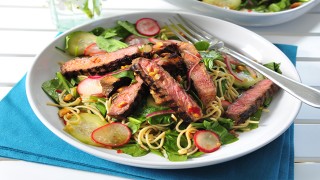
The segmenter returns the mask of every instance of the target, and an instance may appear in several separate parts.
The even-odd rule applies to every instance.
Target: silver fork
[[[171,31],[182,41],[194,43],[200,41],[209,41],[210,45],[209,49],[214,49],[227,54],[237,59],[252,68],[259,72],[272,81],[287,92],[289,93],[303,102],[311,106],[315,107],[320,108],[320,91],[314,88],[305,85],[301,83],[284,76],[269,69],[262,65],[239,53],[225,46],[223,41],[216,38],[208,32],[189,21],[183,18],[181,15],[177,14],[177,16],[170,19],[168,19],[174,28],[166,24]],[[188,39],[179,34],[178,30],[183,33]],[[182,29],[178,24],[182,25],[188,32]]]

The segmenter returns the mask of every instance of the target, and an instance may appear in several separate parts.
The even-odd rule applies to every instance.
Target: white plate
[[[173,16],[175,13],[153,12],[148,13],[139,13],[127,14],[99,20],[76,28],[61,35],[54,40],[38,55],[27,76],[26,85],[27,96],[33,110],[43,124],[55,134],[68,143],[86,152],[99,157],[115,162],[128,165],[149,168],[174,169],[205,166],[219,163],[234,159],[249,153],[267,144],[279,136],[291,125],[302,103],[287,93],[280,91],[275,97],[270,107],[270,113],[264,113],[259,128],[250,132],[240,134],[240,139],[236,142],[228,145],[222,146],[220,150],[206,155],[183,162],[171,162],[166,159],[153,154],[149,154],[142,157],[134,157],[124,154],[119,154],[115,151],[97,147],[89,146],[80,142],[62,130],[63,126],[57,115],[58,109],[54,107],[45,105],[52,100],[42,91],[41,86],[43,82],[53,78],[55,74],[59,69],[58,62],[70,59],[67,55],[55,49],[55,46],[63,47],[65,35],[71,31],[80,30],[88,31],[99,26],[110,27],[115,25],[115,21],[120,19],[134,22],[138,19],[144,17],[150,17],[156,19],[160,22],[168,17]],[[288,58],[278,49],[272,44],[258,35],[248,30],[236,25],[220,20],[204,16],[186,13],[182,15],[186,18],[197,23],[200,26],[207,29],[214,35],[234,47],[241,52],[251,56],[255,59],[261,62],[276,61],[281,63],[283,74],[295,80],[299,80],[297,72]]]
[[[275,25],[287,22],[292,20],[304,14],[315,6],[320,3],[320,0],[311,0],[303,5],[293,9],[278,12],[274,13],[264,13],[244,12],[233,10],[231,10],[212,5],[201,2],[197,0],[165,0],[168,2],[179,7],[187,9],[199,14],[205,15],[213,17],[222,19],[236,24],[244,26],[268,26]]]

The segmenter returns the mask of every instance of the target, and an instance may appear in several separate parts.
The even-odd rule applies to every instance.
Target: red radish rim
[[[84,55],[89,55],[87,52],[90,47],[91,49],[91,47],[96,45],[96,43],[91,43],[91,44],[87,46],[84,50]]]
[[[84,53],[84,55],[88,56],[92,56],[102,54],[108,53],[104,50],[100,49],[97,45],[96,43],[93,43],[89,45],[85,48]],[[90,54],[90,48],[95,47],[95,46],[98,47],[100,51],[91,52]]]
[[[221,144],[219,136],[214,132],[209,130],[198,130],[194,135],[194,141],[196,146],[201,152],[210,153],[211,153],[217,150],[221,147]],[[212,149],[208,149],[204,148],[197,143],[197,139],[199,135],[200,134],[202,133],[209,133],[215,136],[215,137],[219,143],[220,144],[216,144],[216,147],[215,145]]]
[[[91,133],[91,139],[95,142],[102,145],[110,147],[118,147],[123,145],[129,142],[129,141],[131,137],[132,133],[129,127],[121,123],[117,122],[113,122],[108,124],[107,124],[96,129]],[[106,126],[110,126],[112,125],[120,125],[126,129],[128,130],[128,135],[126,140],[120,144],[115,145],[113,144],[109,145],[111,144],[107,144],[97,141],[94,137],[94,133],[98,131],[103,128],[108,127]]]
[[[142,18],[136,21],[136,30],[141,34],[147,36],[153,36],[159,33],[161,29],[158,23],[155,19],[149,18]],[[142,31],[142,26],[139,25],[144,21],[149,21],[150,24],[151,22],[155,29],[157,30],[153,30],[153,32],[148,32],[143,29]]]
[[[98,75],[94,75],[92,76],[88,76],[89,79],[100,79],[101,78],[102,80],[103,76]]]

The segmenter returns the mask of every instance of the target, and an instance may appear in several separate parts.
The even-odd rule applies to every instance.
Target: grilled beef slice
[[[89,57],[76,58],[72,60],[65,62],[60,68],[63,75],[68,78],[74,77],[78,75],[91,75],[89,76],[98,75],[103,75],[109,72],[111,72],[118,69],[122,66],[131,64],[131,61],[136,58],[140,56],[140,52],[138,46],[130,46],[130,47],[118,50],[118,51],[108,53],[101,55],[97,55]]]
[[[187,70],[184,62],[180,55],[176,53],[164,53],[160,55],[162,56],[155,59],[154,60],[154,61],[168,72],[169,72],[169,74],[175,78],[176,77],[180,75],[185,75],[187,72]]]
[[[154,90],[150,89],[150,93],[152,96],[155,102],[155,104],[160,105],[167,105],[168,102],[170,102],[171,98],[165,95],[158,93],[157,94]]]
[[[108,115],[117,119],[123,119],[127,117],[133,111],[136,106],[140,101],[145,91],[145,86],[142,80],[139,76],[136,76],[136,82],[124,88],[112,102],[112,103],[108,112]]]
[[[103,75],[109,72],[114,71],[118,69],[122,66],[131,64],[133,59],[140,57],[151,58],[155,54],[170,53],[177,52],[177,45],[173,44],[166,46],[162,46],[156,49],[152,49],[150,45],[150,51],[145,52],[145,48],[141,46],[135,45],[112,52],[104,54],[101,54],[89,57],[78,57],[68,61],[63,64],[60,68],[63,75],[68,79],[74,77],[78,75],[86,75],[90,76],[97,75]],[[147,47],[148,45],[144,45]]]
[[[155,62],[148,59],[142,58],[138,58],[132,66],[132,68],[143,80],[157,95],[159,97],[166,100],[169,107],[176,112],[176,114],[186,122],[192,122],[197,120],[202,117],[201,109],[197,104],[192,98],[191,96],[187,94],[180,84],[176,82],[176,81],[171,75]]]
[[[230,105],[229,106],[226,112],[226,116],[234,120],[236,124],[240,124],[244,122],[246,120],[261,107],[266,99],[272,96],[279,90],[279,87],[270,80],[268,79],[264,79],[256,84],[252,87],[246,91],[241,94],[237,100]]]
[[[212,101],[214,101],[216,97],[216,89],[215,85],[206,69],[205,65],[199,61],[202,59],[200,55],[194,46],[192,44],[184,42],[180,42],[182,43],[179,43],[179,47],[180,53],[187,67],[188,71],[192,71],[189,73],[195,89],[196,90],[199,97],[205,106]]]

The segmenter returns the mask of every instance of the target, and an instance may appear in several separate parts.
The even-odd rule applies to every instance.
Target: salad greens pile
[[[110,52],[127,47],[129,46],[125,41],[127,37],[133,35],[139,38],[149,38],[140,34],[136,29],[134,24],[127,21],[120,21],[119,19],[114,27],[108,28],[97,27],[88,32],[82,31],[73,32],[66,36],[66,44],[65,48],[66,52],[74,56],[81,56],[85,54],[85,50],[93,43],[97,45],[99,49]],[[179,149],[177,145],[177,138],[180,133],[175,130],[176,122],[168,113],[159,114],[155,116],[148,116],[155,112],[171,110],[165,106],[156,105],[150,95],[147,97],[143,99],[140,106],[127,118],[128,122],[126,124],[130,130],[133,137],[144,124],[155,125],[169,125],[165,131],[165,140],[163,148],[167,157],[170,161],[184,161],[190,158],[197,157],[205,153],[200,151],[188,156],[185,154],[182,155],[178,153]],[[71,101],[76,101],[80,96],[77,91],[77,86],[84,79],[80,75],[76,78],[67,79],[58,71],[54,78],[43,83],[42,88],[47,95],[56,103],[59,104],[59,97],[63,91],[72,95]],[[219,136],[222,145],[232,143],[239,140],[233,129],[234,125],[234,121],[230,119],[221,117],[215,120],[207,118],[200,122],[192,122],[192,126],[198,129],[209,130],[215,133]],[[77,126],[71,123],[67,123],[65,131],[66,131],[81,141],[88,144],[98,145],[90,139],[90,132],[87,130],[94,127],[102,123],[94,123],[98,118],[95,114],[82,116],[89,118],[81,123],[84,127]],[[220,52],[213,50],[208,50],[209,43],[205,41],[194,44],[201,55],[204,64],[208,71],[215,69],[218,63],[214,61],[224,61],[224,57]],[[151,152],[164,157],[164,153],[159,150],[151,149],[147,150],[141,147],[135,139],[131,137],[130,141],[122,146],[114,147],[119,152],[128,154],[135,157],[145,155]],[[100,114],[105,117],[108,112],[104,103],[107,99],[104,97],[90,96],[88,101],[90,105],[97,108]],[[134,72],[129,69],[113,73],[111,74],[117,78],[130,78],[131,82],[135,81]],[[165,26],[159,33],[152,37],[164,40],[175,38]],[[267,67],[280,73],[279,64],[273,62],[264,65]],[[250,119],[259,122],[263,109],[259,109]],[[254,129],[258,127],[258,123],[251,123],[241,130],[245,131]],[[180,144],[184,147],[188,144],[186,137],[182,136]],[[266,108],[271,102],[271,97],[263,104]],[[186,128],[187,124],[182,124],[181,129]],[[81,135],[77,132],[84,132],[89,134]],[[196,94],[190,91],[192,95],[197,99]],[[226,82],[222,82],[222,86],[225,86]],[[218,94],[218,96],[223,96],[223,94]],[[203,105],[198,102],[201,107]],[[112,120],[118,121],[116,118]]]
[[[202,2],[222,7],[226,7],[235,10],[245,10],[259,12],[277,12],[289,9],[292,9],[297,7],[309,1],[310,0],[230,0],[226,1],[224,0],[202,0]]]

